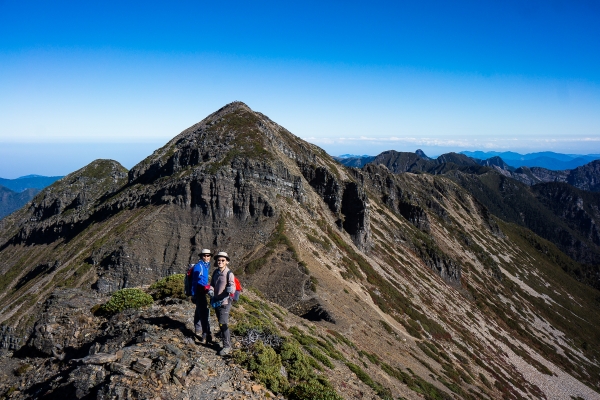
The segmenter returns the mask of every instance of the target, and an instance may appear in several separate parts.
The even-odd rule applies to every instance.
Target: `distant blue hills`
[[[43,189],[63,177],[57,176],[50,177],[38,175],[28,175],[13,179],[0,178],[0,219],[19,209],[30,201]]]
[[[28,189],[32,188],[40,190],[50,185],[56,181],[62,178],[64,176],[50,176],[52,177],[37,175],[27,175],[14,179],[10,179],[0,178],[0,186],[3,186],[13,191],[18,193]]]
[[[589,163],[600,158],[600,154],[579,155],[569,154],[564,154],[552,152],[545,152],[529,153],[524,155],[513,152],[500,152],[488,151],[490,152],[476,151],[472,152],[463,150],[462,154],[475,159],[484,160],[497,156],[501,158],[505,163],[512,167],[517,168],[524,166],[529,167],[540,167],[551,170],[563,170],[574,169]]]

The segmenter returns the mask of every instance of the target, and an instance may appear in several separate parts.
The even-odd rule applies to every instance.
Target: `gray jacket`
[[[226,267],[221,274],[220,269],[216,269],[213,273],[210,285],[214,288],[214,300],[218,301],[223,300],[223,305],[229,304],[231,300],[230,299],[229,294],[226,289],[228,283],[235,289],[235,285],[234,274],[232,273],[229,274],[229,283],[227,280],[227,276],[229,271],[230,271],[228,267]]]

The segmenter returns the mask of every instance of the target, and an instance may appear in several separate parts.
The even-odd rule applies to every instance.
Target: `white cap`
[[[200,253],[201,255],[206,254],[212,255],[213,254],[210,249],[202,249],[202,251]]]

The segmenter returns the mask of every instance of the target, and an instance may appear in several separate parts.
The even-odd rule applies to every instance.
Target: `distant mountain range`
[[[526,167],[532,168],[537,167],[543,168],[554,171],[561,171],[573,169],[582,166],[600,158],[600,154],[577,155],[548,152],[529,153],[525,155],[513,152],[502,152],[464,151],[459,153],[475,160],[481,165],[487,165],[483,162],[500,157],[506,165],[513,168]],[[333,158],[345,165],[359,168],[369,162],[373,161],[376,156],[362,155],[344,154]],[[414,152],[422,158],[431,160],[421,149]]]
[[[56,181],[62,178],[64,176],[55,176],[27,175],[14,179],[10,179],[0,178],[0,185],[5,187],[15,192],[20,192],[30,188],[34,188],[40,190],[50,185]]]
[[[567,183],[579,189],[596,192],[600,191],[600,155],[577,156],[546,152],[534,153],[523,155],[512,152],[499,153],[495,152],[472,152],[450,153],[444,154],[435,159],[426,156],[424,152],[420,149],[413,153],[390,150],[383,152],[377,156],[363,156],[345,155],[333,158],[345,166],[360,168],[369,163],[383,164],[394,173],[413,172],[440,174],[453,170],[460,170],[464,172],[482,174],[488,170],[484,167],[491,168],[505,176],[512,178],[529,186],[545,182],[558,182]],[[555,168],[559,165],[577,165],[571,168]],[[552,164],[553,168],[536,166],[543,163]],[[473,156],[487,156],[497,154],[485,159],[479,158]],[[583,159],[591,160],[579,166]],[[569,157],[578,157],[568,161],[564,161]],[[517,165],[526,163],[534,166],[522,165]]]
[[[14,179],[8,179],[0,178],[0,219],[19,209],[33,199],[38,192],[63,177],[61,176],[55,176],[51,177],[36,175],[28,175]]]
[[[480,160],[486,160],[495,157],[501,157],[509,166],[517,168],[522,166],[531,167],[539,167],[557,171],[562,170],[573,169],[582,166],[600,158],[600,154],[578,155],[549,152],[543,152],[531,153],[523,155],[515,152],[488,152],[476,151],[474,152],[464,151],[460,153],[472,158]]]

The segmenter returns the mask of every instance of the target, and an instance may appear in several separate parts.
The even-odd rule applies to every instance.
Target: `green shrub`
[[[298,343],[288,338],[282,346],[280,354],[283,364],[286,368],[289,380],[292,382],[308,381],[316,378],[316,374],[315,374],[309,357],[302,352]]]
[[[288,393],[288,399],[293,400],[342,400],[343,398],[335,392],[335,391],[328,382],[321,379],[315,379],[299,384],[291,388]]]
[[[125,288],[113,293],[109,301],[98,309],[97,312],[104,315],[112,315],[131,308],[139,308],[150,305],[153,303],[152,297],[139,288]]]
[[[334,365],[324,353],[320,351],[316,348],[311,346],[307,346],[306,349],[314,358],[330,369],[334,369],[335,367]]]
[[[374,381],[371,377],[358,366],[352,363],[348,362],[347,361],[346,365],[361,381],[372,388],[376,392],[378,396],[384,399],[392,399],[391,391],[383,386],[378,382]]]
[[[173,298],[186,299],[186,296],[184,292],[184,274],[175,274],[164,278],[156,282],[150,286],[150,294],[154,300],[160,300],[169,297]]]
[[[289,385],[287,380],[281,373],[282,362],[281,357],[277,354],[273,348],[265,345],[259,341],[254,345],[252,353],[247,353],[243,351],[235,351],[234,358],[237,362],[246,367],[253,372],[254,378],[264,384],[270,390],[276,393],[282,393],[286,391]]]

